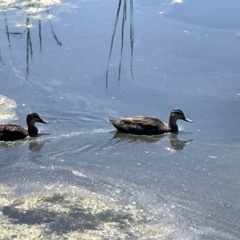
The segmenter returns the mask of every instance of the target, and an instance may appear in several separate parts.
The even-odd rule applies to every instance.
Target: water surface
[[[68,237],[106,239],[239,239],[240,196],[239,157],[239,105],[240,91],[239,87],[240,37],[239,17],[236,11],[224,12],[224,21],[218,21],[218,14],[223,9],[238,9],[238,1],[204,3],[206,8],[196,1],[174,4],[168,1],[103,1],[8,3],[1,4],[0,21],[1,42],[0,47],[1,94],[0,99],[1,122],[17,122],[24,125],[27,113],[34,111],[51,124],[38,126],[41,132],[50,134],[13,143],[0,143],[1,158],[0,163],[2,196],[1,207],[3,226],[17,226],[23,232],[29,229],[35,232],[39,239]],[[180,131],[178,135],[170,134],[159,136],[134,136],[116,133],[115,129],[107,122],[108,117],[117,118],[143,114],[156,116],[167,122],[170,111],[179,107],[195,124],[179,122]],[[92,210],[86,213],[84,206]]]

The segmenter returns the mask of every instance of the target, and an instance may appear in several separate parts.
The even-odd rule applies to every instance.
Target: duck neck
[[[32,137],[36,137],[38,133],[38,130],[36,126],[35,125],[35,121],[32,119],[27,118],[28,133],[29,136]]]
[[[174,118],[170,116],[169,120],[169,124],[171,131],[171,132],[176,133],[174,132],[178,132],[178,127],[176,122],[178,121]]]
[[[36,126],[28,126],[28,132],[29,136],[37,136],[38,132],[38,130]]]
[[[28,121],[27,119],[28,132],[29,136],[36,136],[38,134],[38,130],[36,126],[35,127],[35,122],[33,121]]]

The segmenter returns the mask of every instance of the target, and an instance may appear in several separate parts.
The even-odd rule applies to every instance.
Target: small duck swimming
[[[109,119],[109,122],[113,124],[113,125],[118,131],[132,134],[143,135],[154,135],[168,133],[168,132],[177,133],[178,131],[177,120],[181,119],[182,120],[192,123],[192,120],[186,118],[182,110],[178,109],[175,109],[171,111],[169,119],[169,123],[167,124],[163,122],[159,119],[151,116],[143,116],[141,115],[127,118],[123,118],[119,120],[117,120]]]
[[[47,124],[48,122],[45,121],[40,118],[40,116],[36,113],[31,113],[27,115],[26,120],[28,128],[28,129],[25,128],[19,125],[13,124],[6,124],[0,125],[0,141],[13,141],[23,139],[27,137],[28,136],[32,137],[36,137],[38,134],[38,130],[36,126],[35,125],[36,122]]]

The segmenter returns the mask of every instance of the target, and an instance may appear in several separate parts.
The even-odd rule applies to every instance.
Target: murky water
[[[240,199],[239,126],[239,112],[240,90],[239,86],[240,40],[239,14],[234,11],[223,11],[223,9],[238,9],[238,1],[204,3],[207,8],[198,3],[175,1],[118,1],[106,0],[102,1],[49,2],[1,2],[0,21],[0,69],[1,73],[0,118],[1,123],[10,121],[25,125],[25,118],[28,113],[34,111],[51,124],[38,126],[43,136],[13,143],[0,143],[1,217],[0,239],[25,239],[32,232],[31,239],[199,239],[239,239],[240,233]],[[167,122],[170,111],[179,107],[195,124],[179,122],[181,133],[161,136],[138,136],[117,133],[106,119],[143,114],[156,116]],[[225,13],[219,18],[219,12]]]

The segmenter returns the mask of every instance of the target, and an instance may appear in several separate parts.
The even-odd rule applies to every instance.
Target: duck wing
[[[119,121],[110,119],[109,120],[114,126],[119,131],[128,133],[137,134],[148,135],[161,134],[169,131],[168,126],[163,122],[159,119],[155,117],[149,116],[138,115],[133,117],[125,118],[120,119]]]
[[[3,124],[5,125],[0,125],[0,141],[12,141],[26,138],[28,135],[28,130],[24,128],[19,125],[13,124]]]

